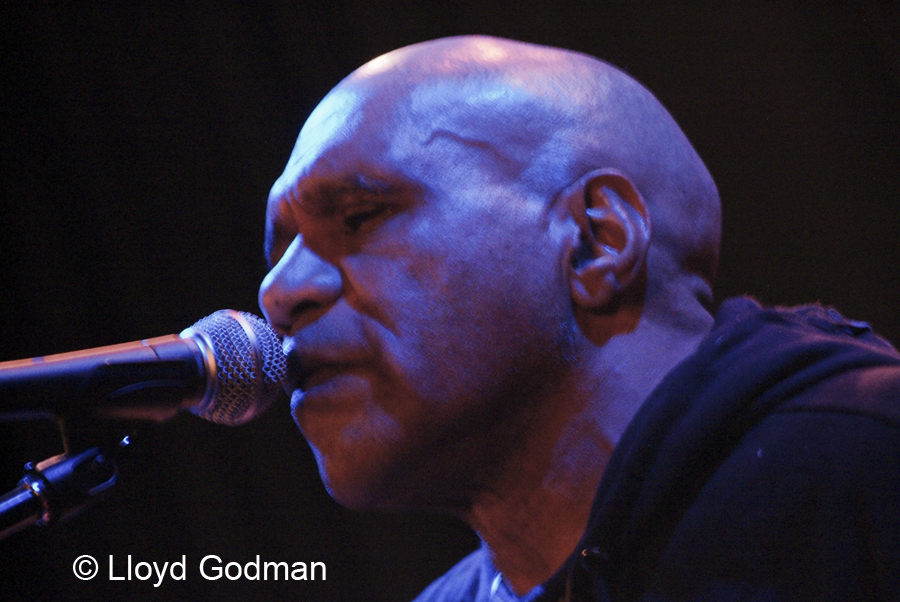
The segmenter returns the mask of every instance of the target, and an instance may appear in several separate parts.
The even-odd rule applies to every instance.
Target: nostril
[[[279,320],[274,320],[271,325],[276,332],[282,337],[290,336],[296,330],[306,324],[315,320],[318,316],[319,312],[323,307],[322,303],[312,300],[302,300],[291,306],[288,312],[288,315]]]
[[[270,320],[270,325],[279,337],[283,339],[285,337],[290,333],[290,324],[283,322],[274,321]]]
[[[291,318],[296,318],[301,316],[310,310],[318,308],[322,305],[319,302],[312,300],[305,299],[297,303],[291,308],[290,313]]]

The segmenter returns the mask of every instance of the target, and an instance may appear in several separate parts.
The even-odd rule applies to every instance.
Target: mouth
[[[340,373],[340,364],[315,360],[309,357],[301,357],[295,353],[287,356],[288,363],[287,376],[284,385],[288,393],[297,390],[307,391],[313,387],[317,386]]]
[[[304,391],[308,391],[313,388],[322,385],[345,372],[350,368],[346,365],[326,364],[313,366],[302,375],[299,384],[298,388]]]
[[[355,370],[360,367],[358,358],[346,358],[335,355],[313,354],[309,349],[302,353],[296,352],[287,355],[287,376],[283,386],[289,395],[294,395],[297,390],[305,394]]]
[[[299,337],[287,340],[285,347],[287,362],[287,374],[283,387],[292,400],[292,408],[299,406],[301,400],[312,392],[315,397],[325,397],[331,399],[345,387],[337,387],[348,376],[363,368],[370,360],[365,348],[361,345],[350,344],[353,338],[343,344],[325,346],[320,342],[346,340],[335,335],[326,336],[320,333],[316,338],[303,340]]]

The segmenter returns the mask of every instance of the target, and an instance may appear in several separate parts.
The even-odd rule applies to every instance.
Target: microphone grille
[[[286,360],[279,337],[264,320],[252,314],[233,310],[221,310],[198,321],[189,330],[204,337],[211,346],[217,369],[215,392],[212,400],[194,411],[200,416],[215,423],[230,425],[241,425],[264,411],[282,391],[282,383],[286,375]]]

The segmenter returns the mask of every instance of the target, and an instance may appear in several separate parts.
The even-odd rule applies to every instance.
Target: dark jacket
[[[770,600],[801,601],[900,600],[900,355],[863,323],[845,320],[836,311],[816,306],[766,310],[747,298],[725,301],[713,329],[694,354],[676,367],[646,400],[618,444],[600,484],[585,537],[576,552],[555,576],[524,598],[528,600]],[[510,599],[484,551],[479,549],[427,589],[417,601],[480,601]]]

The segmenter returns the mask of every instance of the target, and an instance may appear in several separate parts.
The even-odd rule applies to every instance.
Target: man
[[[491,38],[466,36],[413,45],[375,59],[343,80],[312,113],[268,202],[266,250],[271,269],[259,292],[265,315],[286,340],[294,417],[314,451],[324,483],[336,501],[353,508],[424,509],[456,513],[479,533],[484,545],[424,592],[420,600],[751,599],[845,599],[896,595],[899,590],[900,425],[896,401],[900,371],[897,353],[861,325],[816,307],[795,311],[764,310],[748,299],[726,302],[714,320],[711,310],[720,228],[718,193],[710,175],[677,125],[650,93],[617,69],[581,54]]]

